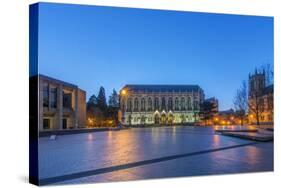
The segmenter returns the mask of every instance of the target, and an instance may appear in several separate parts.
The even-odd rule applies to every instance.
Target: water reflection
[[[151,135],[153,144],[158,144],[159,142],[159,129],[155,128],[151,128]]]
[[[107,135],[109,141],[110,140],[112,139],[112,131],[108,131],[108,137]]]
[[[89,133],[87,136],[87,140],[90,141],[94,140],[93,139],[93,133]]]
[[[219,135],[214,135],[213,138],[212,142],[213,140],[213,145],[214,147],[218,147],[220,144],[220,136]]]
[[[135,128],[119,131],[96,132],[81,134],[62,136],[55,142],[49,142],[48,139],[40,138],[40,150],[39,154],[40,160],[40,177],[46,177],[55,176],[74,173],[75,172],[104,168],[124,164],[140,161],[200,151],[248,143],[250,141],[219,135],[215,135],[213,127],[163,127],[161,128]],[[203,168],[210,169],[211,172],[215,172],[218,169],[227,169],[240,168],[244,164],[248,165],[255,170],[258,163],[263,163],[265,159],[273,160],[272,153],[268,155],[255,146],[248,146],[239,148],[232,149],[214,152],[186,158],[191,159],[195,166],[191,168],[186,171]],[[201,156],[204,157],[205,164],[199,164],[196,162]],[[123,170],[114,175],[124,180]],[[142,178],[142,172],[136,171]],[[147,171],[143,171],[143,173],[149,173],[150,167]],[[175,164],[175,160],[171,160],[171,164]],[[106,178],[112,178],[107,175]],[[160,165],[167,164],[165,162]]]

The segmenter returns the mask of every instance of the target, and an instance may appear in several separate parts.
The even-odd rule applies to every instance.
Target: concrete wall
[[[86,99],[86,92],[80,89],[78,89],[78,127],[84,127],[82,128],[86,127],[86,101],[85,103]]]
[[[39,107],[39,131],[43,131],[62,130],[63,128],[63,119],[66,119],[67,123],[66,129],[74,129],[82,127],[85,127],[86,123],[86,92],[78,88],[77,86],[45,76],[39,76],[39,99],[38,103]],[[49,88],[57,88],[57,96],[56,101],[57,99],[56,107],[52,107],[49,105],[48,107],[43,107],[44,85],[48,85]],[[67,93],[71,93],[71,108],[63,108],[63,92]],[[50,129],[43,129],[43,123],[44,119],[50,119]],[[50,99],[48,103],[50,104]]]

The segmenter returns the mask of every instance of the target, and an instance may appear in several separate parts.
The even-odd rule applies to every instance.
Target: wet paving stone
[[[95,182],[118,181],[134,180],[150,178],[175,177],[181,176],[204,175],[245,172],[268,171],[273,171],[273,142],[265,143],[254,142],[246,140],[215,134],[213,127],[159,127],[155,128],[134,128],[126,130],[116,131],[97,132],[78,134],[58,136],[56,140],[50,140],[46,137],[39,138],[39,175],[42,180],[66,175],[77,174],[81,175],[72,180],[53,182],[58,184],[71,183],[90,183]],[[112,167],[129,164],[134,164],[143,161],[149,161],[156,158],[156,162],[146,163],[131,167],[113,170]],[[83,172],[92,172],[109,167],[112,171],[93,175],[85,173],[83,177]],[[180,156],[186,154],[186,156],[172,158],[168,160],[157,160],[173,156]],[[219,149],[228,147],[230,148],[223,150]],[[187,155],[191,153],[196,153],[196,155]],[[210,151],[205,153],[199,153],[203,151]]]

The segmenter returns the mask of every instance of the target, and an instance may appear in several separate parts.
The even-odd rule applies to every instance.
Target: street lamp
[[[124,96],[128,93],[127,92],[124,88],[121,92],[121,95]]]
[[[123,124],[125,120],[125,108],[122,103],[121,109],[121,120]],[[122,99],[123,100],[124,100],[123,97],[126,97],[127,93],[127,90],[123,89],[121,91],[121,98],[120,103]],[[121,102],[123,103],[125,102]]]

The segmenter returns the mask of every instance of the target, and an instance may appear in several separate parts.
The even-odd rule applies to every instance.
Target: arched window
[[[166,108],[166,104],[165,97],[162,97],[161,104],[161,110],[165,110]]]
[[[133,99],[129,98],[127,100],[127,110],[128,112],[132,111],[132,100]]]
[[[155,110],[159,110],[159,99],[156,97],[154,101],[154,106]]]
[[[139,103],[138,98],[135,98],[134,101],[134,111],[138,111],[139,105]]]
[[[173,102],[172,97],[169,97],[168,102],[168,110],[173,110]]]
[[[152,100],[149,96],[148,101],[148,111],[152,111]]]
[[[145,99],[143,97],[141,100],[141,111],[145,111]]]
[[[179,110],[179,101],[177,97],[175,100],[175,110]]]
[[[185,98],[183,96],[181,99],[181,105],[180,103],[181,107],[181,110],[185,110]]]
[[[194,101],[194,110],[199,110],[199,102],[198,101]]]
[[[188,110],[192,110],[191,99],[189,96],[187,99],[187,108]]]

